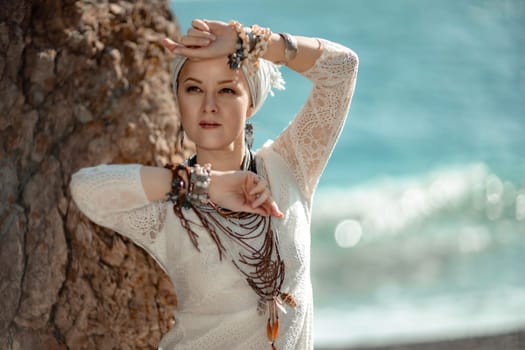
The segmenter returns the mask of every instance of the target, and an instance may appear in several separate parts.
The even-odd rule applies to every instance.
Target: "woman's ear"
[[[246,114],[246,118],[250,118],[254,113],[254,110],[253,105],[250,105],[250,107],[248,107]]]

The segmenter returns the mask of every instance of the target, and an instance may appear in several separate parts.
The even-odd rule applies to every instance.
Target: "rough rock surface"
[[[173,324],[172,314],[176,301],[171,283],[152,259],[126,239],[92,224],[78,210],[71,200],[68,185],[72,173],[82,167],[103,163],[139,162],[145,164],[165,163],[174,154],[178,124],[169,83],[169,55],[158,42],[165,36],[176,37],[177,29],[165,0],[112,1],[104,0],[0,0],[0,310],[0,349],[150,349],[156,347],[161,336]]]

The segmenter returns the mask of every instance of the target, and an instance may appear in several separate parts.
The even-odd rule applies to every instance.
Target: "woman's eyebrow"
[[[228,79],[226,80],[222,80],[218,82],[218,84],[222,84],[237,83],[237,79]]]
[[[196,83],[203,84],[201,83],[203,82],[198,79],[190,77],[189,77],[185,79],[184,82],[191,81],[198,82]]]
[[[220,85],[223,84],[237,83],[237,79],[225,79],[227,80],[222,80],[217,83],[218,84]],[[200,80],[196,78],[190,77],[189,77],[185,79],[184,82],[191,81],[193,81],[200,84],[204,83]]]

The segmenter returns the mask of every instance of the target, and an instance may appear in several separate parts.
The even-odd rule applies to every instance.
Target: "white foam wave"
[[[341,222],[345,220],[353,220],[361,225],[363,237],[369,239],[387,234],[398,234],[419,223],[437,218],[445,213],[456,212],[472,215],[481,215],[490,220],[497,220],[502,216],[505,208],[515,206],[516,210],[515,220],[525,219],[525,189],[517,189],[510,181],[504,181],[492,173],[484,163],[477,163],[454,168],[438,169],[419,176],[400,178],[383,178],[374,180],[367,183],[347,188],[323,188],[318,191],[314,203],[314,214],[313,223],[322,221]]]

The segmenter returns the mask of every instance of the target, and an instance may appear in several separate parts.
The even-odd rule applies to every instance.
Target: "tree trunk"
[[[71,200],[68,187],[71,174],[82,167],[104,163],[128,163],[159,164],[174,159],[178,123],[170,87],[169,56],[159,43],[163,36],[175,37],[177,30],[165,0],[110,1],[106,0],[0,0],[0,309],[0,349],[155,349],[161,337],[173,324],[172,313],[176,300],[168,278],[145,252],[120,236],[94,225],[81,214]]]

